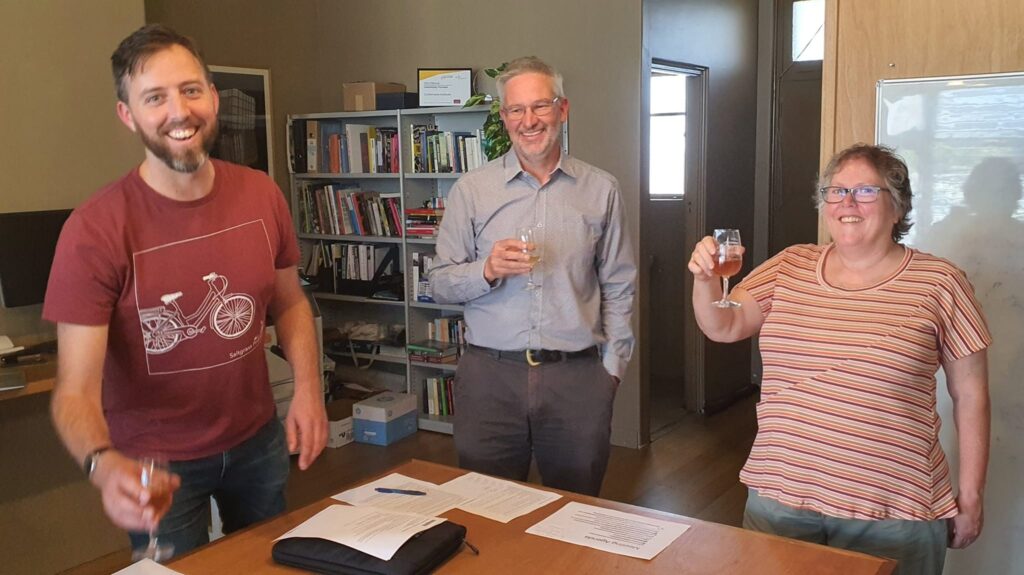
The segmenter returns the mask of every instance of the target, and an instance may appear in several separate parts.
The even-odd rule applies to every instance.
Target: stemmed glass
[[[542,286],[533,282],[533,269],[541,259],[541,252],[535,240],[535,229],[532,227],[521,227],[517,229],[517,239],[528,244],[528,247],[523,249],[523,253],[528,254],[531,268],[527,282],[524,289],[533,290]]]
[[[729,283],[729,278],[739,272],[742,264],[742,255],[743,251],[740,236],[740,231],[736,229],[714,229],[714,238],[718,245],[718,252],[711,272],[722,277],[723,291],[721,299],[712,303],[715,307],[724,308],[741,307],[740,303],[728,299]]]
[[[140,481],[142,485],[149,493],[148,505],[152,510],[157,522],[168,511],[171,505],[173,492],[172,481],[172,476],[166,461],[159,458],[149,457],[144,457],[139,460],[140,470]],[[150,528],[148,545],[133,551],[133,560],[137,561],[143,559],[148,558],[158,562],[170,558],[174,552],[173,543],[159,543],[155,528]]]

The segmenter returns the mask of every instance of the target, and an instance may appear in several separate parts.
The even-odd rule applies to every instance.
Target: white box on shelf
[[[353,416],[357,419],[385,423],[417,410],[417,397],[413,394],[389,392],[384,392],[356,403],[353,407]]]

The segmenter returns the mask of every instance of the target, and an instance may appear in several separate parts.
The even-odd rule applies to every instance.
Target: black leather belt
[[[583,350],[567,352],[558,350],[538,349],[533,349],[510,351],[500,350],[469,344],[473,349],[487,354],[496,359],[503,359],[526,363],[532,366],[536,366],[546,363],[551,363],[573,359],[599,356],[597,345]]]

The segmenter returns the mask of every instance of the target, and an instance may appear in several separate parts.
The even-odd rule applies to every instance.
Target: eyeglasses
[[[875,202],[878,198],[880,192],[889,189],[877,186],[865,185],[852,188],[847,188],[836,186],[829,186],[820,188],[819,191],[823,201],[830,204],[842,202],[846,196],[852,194],[853,200],[857,203],[868,203]]]
[[[540,117],[545,117],[551,114],[562,97],[557,97],[550,100],[541,100],[526,106],[517,105],[504,108],[502,109],[507,119],[513,121],[520,121],[525,115],[527,107],[532,111],[533,115]]]

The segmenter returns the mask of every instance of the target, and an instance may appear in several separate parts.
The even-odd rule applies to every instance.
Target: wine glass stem
[[[722,279],[723,287],[723,291],[721,299],[722,301],[726,301],[728,296],[729,286],[729,276],[723,276]]]

